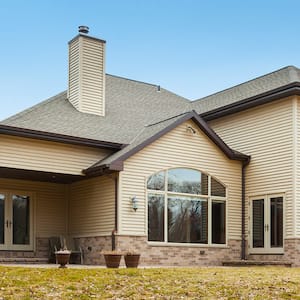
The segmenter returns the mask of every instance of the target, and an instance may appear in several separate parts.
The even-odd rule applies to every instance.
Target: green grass
[[[189,268],[153,269],[52,269],[9,267],[0,267],[0,299],[111,299],[300,299],[300,269],[296,268],[262,267],[236,268]]]

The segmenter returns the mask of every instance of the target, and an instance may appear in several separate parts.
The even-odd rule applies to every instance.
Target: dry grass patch
[[[255,267],[243,268],[191,268],[157,269],[119,269],[115,270],[103,269],[50,269],[10,267],[0,267],[0,299],[132,299],[300,299],[300,269],[296,268]]]

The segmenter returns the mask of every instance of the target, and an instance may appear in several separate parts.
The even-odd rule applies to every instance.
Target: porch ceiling
[[[28,180],[39,181],[43,182],[64,183],[70,183],[81,180],[86,178],[86,176],[76,175],[66,174],[47,172],[38,171],[30,170],[18,169],[12,168],[0,167],[0,177],[5,178],[17,179]]]

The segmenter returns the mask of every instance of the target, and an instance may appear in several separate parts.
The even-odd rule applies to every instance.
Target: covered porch
[[[63,236],[77,240],[84,252],[84,264],[91,264],[98,260],[102,249],[111,249],[111,235],[115,225],[115,194],[118,174],[109,174],[92,178],[83,178],[83,176],[50,172],[46,172],[2,167],[0,173],[0,263],[47,263],[49,259],[49,238],[56,236]]]

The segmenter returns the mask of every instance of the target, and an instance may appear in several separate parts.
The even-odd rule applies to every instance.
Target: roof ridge
[[[181,98],[181,99],[185,101],[189,104],[190,104],[191,100],[187,98],[177,94],[178,93],[174,93],[174,92],[162,87],[161,85],[157,84],[150,83],[143,81],[141,81],[124,77],[107,73],[106,72],[106,76],[109,76],[121,79],[126,80],[137,83],[142,84],[148,85],[154,87],[156,87],[158,92],[162,91],[166,91],[166,92],[174,95]]]
[[[165,119],[158,121],[154,123],[144,125],[144,127],[149,127],[160,124],[161,123],[162,123],[175,118],[181,116],[192,112],[193,110],[189,111],[188,111],[175,115],[174,115]]]
[[[291,71],[299,70],[298,68],[292,65],[288,65],[288,66],[283,67],[274,71],[268,73],[254,78],[238,84],[225,89],[211,94],[195,100],[192,100],[191,103],[195,103],[199,101],[201,101],[212,96],[214,96],[236,88],[240,86],[244,85],[248,83],[253,82],[259,79],[264,78],[271,75],[272,74],[278,73],[286,69],[289,70],[289,76],[292,77],[296,77],[292,75],[291,76]]]
[[[132,79],[125,77],[111,74],[107,73],[105,74],[112,77],[114,77],[130,81],[143,84],[150,85],[154,87],[160,87],[160,85],[156,84],[154,84],[138,80]]]

